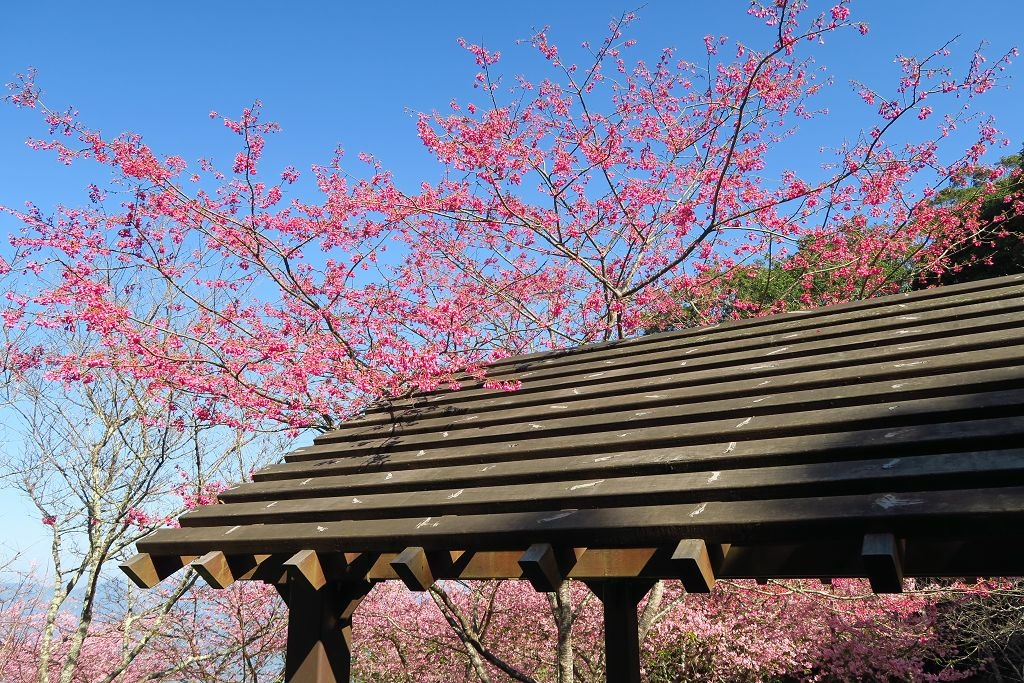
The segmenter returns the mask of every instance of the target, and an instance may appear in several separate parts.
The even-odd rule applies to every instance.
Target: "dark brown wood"
[[[522,571],[522,577],[529,581],[536,591],[551,592],[557,591],[576,562],[575,552],[570,548],[556,548],[546,543],[538,543],[530,546],[517,561]]]
[[[710,593],[716,583],[716,574],[729,550],[729,546],[720,544],[707,544],[703,539],[686,539],[679,542],[672,554],[672,559],[678,568],[679,578],[688,593]]]
[[[330,582],[316,590],[305,580],[292,573],[289,578],[289,611],[285,673],[286,683],[349,683],[351,671],[351,618],[356,607],[373,585],[365,582],[342,583]]]
[[[944,287],[854,301],[814,309],[794,311],[775,316],[729,321],[717,325],[590,344],[578,347],[507,357],[492,364],[496,368],[516,368],[533,363],[563,362],[598,354],[618,353],[625,354],[632,353],[645,346],[662,344],[668,339],[690,340],[703,338],[710,333],[735,338],[775,334],[792,329],[792,325],[810,325],[818,328],[828,326],[831,322],[858,319],[864,314],[874,317],[898,316],[906,312],[908,305],[916,312],[944,308],[955,308],[981,301],[999,300],[1021,295],[1019,289],[1024,280],[1024,276],[1014,275],[966,283],[953,287]]]
[[[575,510],[373,520],[343,520],[318,523],[288,523],[253,526],[199,527],[158,531],[137,544],[140,550],[155,555],[181,555],[186,549],[219,550],[230,553],[265,552],[296,552],[301,549],[386,552],[397,547],[422,547],[428,550],[446,550],[454,544],[479,550],[526,548],[538,541],[584,548],[598,545],[631,547],[666,544],[682,538],[703,538],[716,543],[780,542],[799,539],[807,534],[873,533],[883,526],[903,536],[940,532],[948,536],[968,531],[982,535],[1000,533],[1009,526],[1024,523],[1024,486],[959,490],[948,490],[744,501],[712,501],[695,504]]]
[[[410,590],[422,592],[428,590],[435,580],[430,561],[426,552],[423,547],[408,547],[390,561],[390,565],[398,576]]]
[[[636,430],[694,418],[705,421],[849,407],[887,402],[899,402],[1016,388],[1024,374],[1024,365],[1006,365],[1001,363],[1001,367],[903,379],[899,381],[862,382],[856,385],[819,387],[801,391],[793,390],[761,392],[717,401],[691,394],[688,401],[678,400],[670,405],[642,405],[604,402],[603,410],[563,417],[562,410],[548,409],[538,414],[520,414],[514,422],[480,426],[476,424],[447,425],[439,429],[445,447],[557,436],[574,437],[586,431]],[[337,442],[337,453],[354,455],[367,449],[384,448],[391,452],[431,448],[439,442],[436,432],[418,432],[382,439]]]
[[[335,464],[320,463],[325,467],[307,466],[285,478],[264,479],[223,492],[224,502],[269,501],[325,495],[354,495],[363,493],[412,491],[479,486],[495,482],[506,484],[639,475],[660,475],[665,473],[829,462],[867,458],[891,451],[896,457],[973,451],[978,448],[1003,447],[1024,442],[1024,415],[995,418],[903,426],[899,428],[868,429],[750,440],[714,441],[693,445],[619,451],[603,455],[563,455],[469,465],[439,465],[425,469],[409,470],[393,469],[344,475],[332,474]]]
[[[903,575],[902,558],[903,552],[902,541],[891,533],[872,533],[865,535],[863,543],[862,553],[865,569],[873,591],[877,593],[901,593],[903,589]]]
[[[637,428],[584,431],[569,438],[563,435],[494,443],[473,444],[457,447],[442,445],[429,449],[392,451],[373,454],[355,453],[350,455],[366,455],[363,466],[376,462],[382,467],[397,469],[416,467],[429,460],[436,464],[490,463],[522,458],[591,453],[595,455],[632,449],[690,445],[712,442],[749,440],[884,428],[899,428],[916,424],[967,420],[1018,413],[1024,403],[1024,388],[984,392],[975,392],[902,401],[886,402],[884,398],[877,403],[827,409],[766,414],[752,407],[746,416],[704,421],[696,418]]]
[[[146,589],[155,587],[164,579],[172,575],[197,557],[190,555],[172,555],[152,556],[147,553],[138,553],[118,566],[139,588]]]
[[[746,500],[833,494],[930,490],[966,485],[987,486],[1024,485],[1024,448],[1002,451],[929,455],[755,468],[710,470],[700,472],[623,477],[621,470],[601,478],[567,479],[552,483],[510,484],[495,476],[495,486],[326,497],[278,500],[270,508],[265,501],[201,508],[181,518],[182,526],[278,523],[467,514],[550,510],[560,505],[576,508],[624,507],[688,502]],[[323,495],[324,491],[312,487],[308,493]]]
[[[646,581],[608,580],[606,581],[588,581],[587,585],[601,601],[603,606],[606,678],[609,682],[640,683],[640,651],[637,608],[639,603],[654,584]]]
[[[460,407],[455,414],[425,415],[400,422],[383,423],[378,427],[361,430],[346,430],[338,442],[359,441],[427,433],[479,428],[496,425],[515,426],[519,423],[602,413],[628,406],[637,410],[732,399],[749,400],[762,396],[783,395],[823,388],[841,392],[840,387],[860,385],[867,382],[900,379],[915,381],[940,373],[937,379],[959,372],[972,383],[978,382],[970,373],[1024,364],[1024,345],[1016,344],[1001,348],[999,357],[973,350],[929,355],[926,364],[900,363],[901,367],[894,367],[893,361],[861,363],[808,372],[795,368],[789,373],[774,376],[767,384],[759,377],[729,381],[716,381],[678,386],[678,373],[663,375],[639,387],[627,381],[599,385],[602,391],[616,390],[616,400],[611,402],[605,398],[591,398],[588,392],[557,391],[555,395],[535,394],[526,396],[522,402],[517,391],[507,394],[485,411],[472,413],[473,406]],[[304,458],[321,457],[336,451],[331,442],[300,449]],[[909,394],[919,388],[905,385],[900,393]],[[820,393],[808,395],[812,399],[823,399]],[[892,395],[894,390],[889,385],[883,393]]]

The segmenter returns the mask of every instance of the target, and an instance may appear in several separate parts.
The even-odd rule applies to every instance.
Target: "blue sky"
[[[48,103],[55,108],[74,106],[88,125],[111,135],[124,130],[139,132],[161,154],[178,154],[191,161],[206,154],[227,161],[235,140],[207,116],[212,109],[233,116],[258,97],[268,117],[284,127],[268,148],[268,162],[275,167],[291,163],[301,170],[326,161],[339,143],[354,157],[357,151],[371,151],[407,183],[433,177],[432,168],[416,137],[413,112],[445,108],[452,98],[472,99],[473,61],[456,43],[458,36],[503,52],[502,72],[543,74],[543,60],[517,40],[548,24],[554,42],[568,47],[603,38],[609,20],[635,5],[605,0],[527,0],[514,3],[436,2],[234,3],[6,3],[0,53],[0,83],[33,65]],[[819,63],[827,65],[838,85],[821,101],[833,110],[829,125],[855,133],[864,110],[856,107],[845,84],[852,76],[883,87],[894,83],[896,53],[927,53],[959,34],[954,55],[965,65],[973,48],[986,39],[993,57],[1020,43],[1024,4],[1018,0],[996,0],[982,4],[948,0],[862,0],[853,4],[854,17],[871,25],[867,38],[850,33],[832,40],[819,52]],[[678,47],[680,56],[699,57],[705,34],[725,34],[759,47],[768,39],[764,27],[745,15],[746,1],[648,0],[629,34],[639,42],[635,56],[651,56],[664,46]],[[27,151],[24,138],[45,133],[31,113],[0,105],[0,204],[17,207],[29,199],[43,206],[84,201],[89,169],[59,166],[46,155]],[[1024,139],[1024,70],[1014,66],[1010,82],[985,98],[982,108],[994,114],[1018,151]],[[16,499],[0,491],[0,516],[9,542],[26,550],[26,559],[46,557],[41,527],[30,514]],[[9,219],[0,217],[0,232],[15,228]],[[812,152],[792,164],[815,164]]]
[[[555,41],[567,47],[602,38],[609,19],[631,7],[622,0],[528,1],[513,3],[446,2],[296,3],[289,7],[267,2],[182,4],[123,3],[120,9],[97,10],[94,3],[10,3],[5,9],[6,30],[0,49],[0,77],[4,83],[29,66],[34,66],[51,107],[75,106],[89,125],[110,134],[126,130],[140,132],[158,151],[192,160],[213,150],[223,159],[234,140],[206,115],[212,110],[233,115],[259,97],[269,118],[280,122],[285,130],[269,147],[269,160],[302,168],[327,160],[338,143],[351,153],[370,150],[401,176],[415,181],[432,171],[415,135],[413,112],[445,107],[451,98],[470,96],[474,64],[455,41],[460,36],[502,51],[508,75],[543,73],[542,60],[526,46],[514,43],[547,24]],[[985,12],[969,11],[978,5],[942,0],[933,2],[866,0],[854,3],[854,16],[870,23],[870,36],[846,35],[830,41],[820,55],[839,84],[828,97],[848,97],[847,79],[854,76],[881,84],[893,83],[895,53],[925,53],[960,33],[957,50],[965,60],[973,47],[986,38],[993,54],[1013,46],[1024,19],[1024,2],[1006,0],[984,3]],[[738,0],[711,3],[682,0],[652,0],[644,5],[630,34],[640,42],[635,55],[652,55],[663,46],[676,46],[682,55],[698,56],[704,34],[725,34],[760,45],[766,30],[744,13],[748,3]],[[31,113],[0,106],[0,204],[19,206],[27,197],[44,204],[81,199],[85,176],[23,148],[24,137],[41,132]],[[985,106],[997,114],[1016,143],[1024,137],[1016,102],[1022,99],[1019,87],[991,94]],[[853,128],[864,111],[839,98],[831,119],[837,127]]]

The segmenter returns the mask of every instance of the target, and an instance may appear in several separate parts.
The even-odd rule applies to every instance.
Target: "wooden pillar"
[[[637,608],[639,603],[654,584],[649,581],[607,580],[605,581],[588,581],[587,585],[603,603],[605,638],[606,675],[608,683],[640,683],[640,649]]]
[[[286,683],[349,683],[351,667],[351,619],[356,606],[373,584],[366,582],[346,582],[330,581],[317,589],[293,571],[289,573],[289,609],[285,677]]]

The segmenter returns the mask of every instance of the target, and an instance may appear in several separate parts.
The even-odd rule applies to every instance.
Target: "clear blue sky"
[[[127,129],[141,133],[159,154],[178,154],[190,161],[208,154],[225,161],[235,140],[206,116],[212,109],[232,116],[259,97],[269,118],[282,124],[284,132],[271,141],[267,160],[274,165],[293,164],[301,170],[328,160],[335,146],[373,153],[406,182],[433,175],[415,134],[413,111],[443,109],[452,98],[469,99],[475,66],[455,40],[461,36],[502,52],[504,73],[542,74],[543,60],[515,40],[530,37],[532,30],[549,24],[554,42],[567,47],[602,39],[608,20],[636,6],[623,0],[483,2],[280,3],[10,2],[4,6],[4,28],[0,42],[0,83],[33,65],[50,106],[77,108],[87,124],[110,135]],[[871,25],[868,38],[851,34],[831,41],[819,54],[838,84],[822,102],[833,110],[832,126],[856,129],[862,111],[851,107],[845,82],[852,76],[883,87],[894,82],[896,53],[928,53],[959,33],[955,51],[965,65],[972,49],[987,38],[993,57],[1022,42],[1024,1],[998,0],[983,3],[948,0],[862,0],[853,4],[854,17]],[[639,42],[635,56],[651,56],[664,46],[678,47],[680,56],[699,57],[704,34],[725,34],[757,46],[765,44],[765,29],[745,15],[746,0],[647,0],[629,34]],[[28,198],[46,208],[57,202],[76,203],[84,200],[87,169],[65,168],[23,146],[25,137],[44,134],[33,114],[0,105],[0,204],[19,207]],[[1024,69],[1014,67],[1010,84],[987,97],[982,108],[993,113],[1018,150],[1024,140]],[[27,558],[45,558],[40,525],[20,503],[0,491],[0,515],[8,541],[25,549]],[[7,233],[15,226],[0,216],[0,232]]]

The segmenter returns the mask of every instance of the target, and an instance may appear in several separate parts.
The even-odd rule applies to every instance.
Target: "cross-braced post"
[[[317,589],[296,572],[290,572],[288,605],[289,609],[285,677],[287,683],[349,683],[351,671],[351,631],[352,615],[356,607],[372,586],[369,582],[347,582],[329,581]]]

